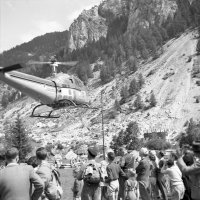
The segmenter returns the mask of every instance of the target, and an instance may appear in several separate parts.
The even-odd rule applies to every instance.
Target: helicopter
[[[0,80],[30,97],[41,103],[34,107],[32,111],[31,117],[54,118],[59,118],[59,115],[52,115],[53,111],[69,106],[81,106],[88,107],[89,102],[86,88],[81,80],[77,76],[61,73],[57,73],[57,69],[58,65],[62,65],[75,66],[77,63],[77,61],[65,62],[58,62],[56,58],[52,57],[49,62],[42,62],[34,61],[27,64],[49,64],[53,69],[53,76],[47,79],[45,79],[35,76],[20,72],[15,70],[23,68],[21,64],[16,64],[9,66],[4,67],[0,67]],[[47,106],[52,108],[52,110],[48,111],[47,115],[44,115],[44,113],[36,114],[36,109],[42,106]]]

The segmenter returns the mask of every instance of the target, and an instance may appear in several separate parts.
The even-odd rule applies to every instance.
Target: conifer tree
[[[119,102],[116,98],[114,105],[115,110],[117,111],[121,111],[121,107]]]
[[[140,89],[141,89],[145,82],[145,81],[141,73],[140,72],[138,79],[138,85]]]
[[[137,82],[135,78],[134,77],[130,84],[129,89],[129,93],[130,95],[134,95],[139,91],[139,87]]]
[[[6,108],[9,102],[8,97],[8,96],[5,92],[2,96],[1,103],[2,107]]]
[[[129,97],[129,93],[127,87],[128,86],[123,86],[120,93],[121,97],[120,104],[124,104],[125,103],[127,98]]]
[[[141,98],[142,97],[138,94],[135,101],[134,102],[134,107],[137,109],[135,110],[142,109],[143,108],[143,104]]]
[[[130,56],[129,60],[128,61],[129,68],[132,73],[133,71],[133,73],[137,71],[137,63],[136,58],[133,57],[135,56]]]
[[[196,48],[197,54],[200,54],[200,39],[199,37]]]
[[[6,146],[9,147],[14,147],[18,149],[19,151],[19,158],[20,162],[24,162],[25,159],[30,152],[31,152],[32,148],[30,142],[30,140],[29,135],[24,126],[22,120],[21,120],[19,115],[18,114],[15,121],[5,132],[5,136]]]
[[[150,98],[150,103],[151,107],[157,106],[155,105],[157,104],[156,99],[154,93],[152,91]]]

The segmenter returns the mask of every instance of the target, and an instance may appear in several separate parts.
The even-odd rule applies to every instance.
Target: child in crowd
[[[128,172],[129,179],[125,181],[125,195],[124,193],[125,200],[139,200],[139,185],[137,181],[136,180],[136,174],[135,170],[131,169],[129,169]]]
[[[78,171],[79,173],[79,168],[75,168],[73,171],[73,175],[75,179],[74,182],[73,189],[72,187],[73,195],[73,200],[81,200],[81,194],[83,186],[83,180],[78,180],[77,177]]]

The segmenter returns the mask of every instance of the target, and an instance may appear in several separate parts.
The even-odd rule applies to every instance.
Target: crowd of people
[[[59,182],[59,174],[55,167],[48,161],[49,157],[46,148],[42,147],[36,150],[36,156],[31,157],[26,164],[24,163],[20,164],[18,163],[19,159],[19,153],[18,149],[13,147],[6,150],[5,157],[5,166],[0,172],[0,200],[57,200],[61,199],[62,193],[62,189]]]
[[[88,148],[88,159],[80,166],[76,166],[73,171],[74,181],[72,189],[74,200],[155,200],[159,199],[168,200],[200,200],[200,140],[193,143],[192,149],[186,148],[176,150],[172,152],[167,157],[164,151],[159,151],[149,150],[144,147],[140,149],[139,154],[127,151],[126,147],[120,147],[118,153],[122,156],[117,160],[115,154],[111,149],[106,154],[106,159],[98,163],[95,159],[98,154],[98,149],[94,146]],[[63,192],[59,179],[59,174],[52,162],[51,156],[44,147],[36,149],[36,156],[30,158],[26,164],[18,164],[19,158],[19,151],[15,148],[11,148],[6,151],[5,156],[6,163],[4,169],[0,169],[0,200],[60,200]]]
[[[200,200],[200,142],[197,141],[193,143],[192,149],[188,148],[179,149],[172,151],[167,157],[164,151],[157,152],[153,150],[149,150],[146,148],[141,148],[139,152],[139,156],[129,153],[127,151],[125,147],[120,148],[119,151],[122,156],[120,160],[116,161],[114,152],[110,150],[107,154],[107,159],[99,163],[94,160],[97,155],[97,149],[93,147],[88,148],[88,162],[84,163],[80,168],[75,168],[73,174],[75,179],[73,188],[72,189],[74,195],[74,199],[79,200],[137,200],[155,200],[159,199],[168,200],[178,200],[182,199],[187,200]],[[97,170],[101,176],[98,176]]]

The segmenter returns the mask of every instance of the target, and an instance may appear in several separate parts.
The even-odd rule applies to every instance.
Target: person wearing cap
[[[107,171],[108,176],[105,180],[106,183],[108,183],[107,189],[109,200],[116,200],[118,199],[119,187],[119,182],[118,180],[120,176],[125,178],[126,180],[127,178],[125,173],[124,173],[119,165],[113,162],[115,158],[115,153],[113,152],[109,152],[107,155],[108,159],[108,163],[109,163],[106,169]]]
[[[148,149],[143,147],[143,148],[140,149],[140,154],[141,160],[139,164],[136,168],[137,178],[138,183],[139,181],[139,185],[140,195],[142,200],[150,200],[150,193],[149,189],[150,183],[149,178],[151,173],[152,165],[148,157],[149,153]]]
[[[5,156],[7,165],[4,169],[0,170],[0,199],[3,200],[38,200],[42,194],[44,188],[44,184],[42,180],[35,172],[32,166],[26,165],[20,165],[18,164],[19,156],[19,151],[15,148],[11,148],[6,151]],[[34,187],[34,191],[32,194],[32,183]]]
[[[180,150],[176,151],[178,152],[178,159],[177,164],[182,172],[184,174],[189,176],[191,184],[191,196],[193,200],[200,200],[200,141],[195,141],[197,142],[193,142],[193,150],[195,158],[194,160],[194,164],[190,166],[187,166],[184,161],[183,158],[182,152]]]
[[[101,189],[100,182],[98,183],[89,183],[85,180],[84,179],[84,174],[90,172],[85,172],[88,170],[87,166],[91,165],[95,165],[99,170],[100,173],[101,164],[96,162],[95,159],[98,153],[98,150],[96,146],[93,147],[89,147],[88,150],[88,161],[81,166],[79,171],[77,175],[77,179],[79,180],[83,180],[84,183],[81,194],[81,199],[84,200],[101,200]]]

